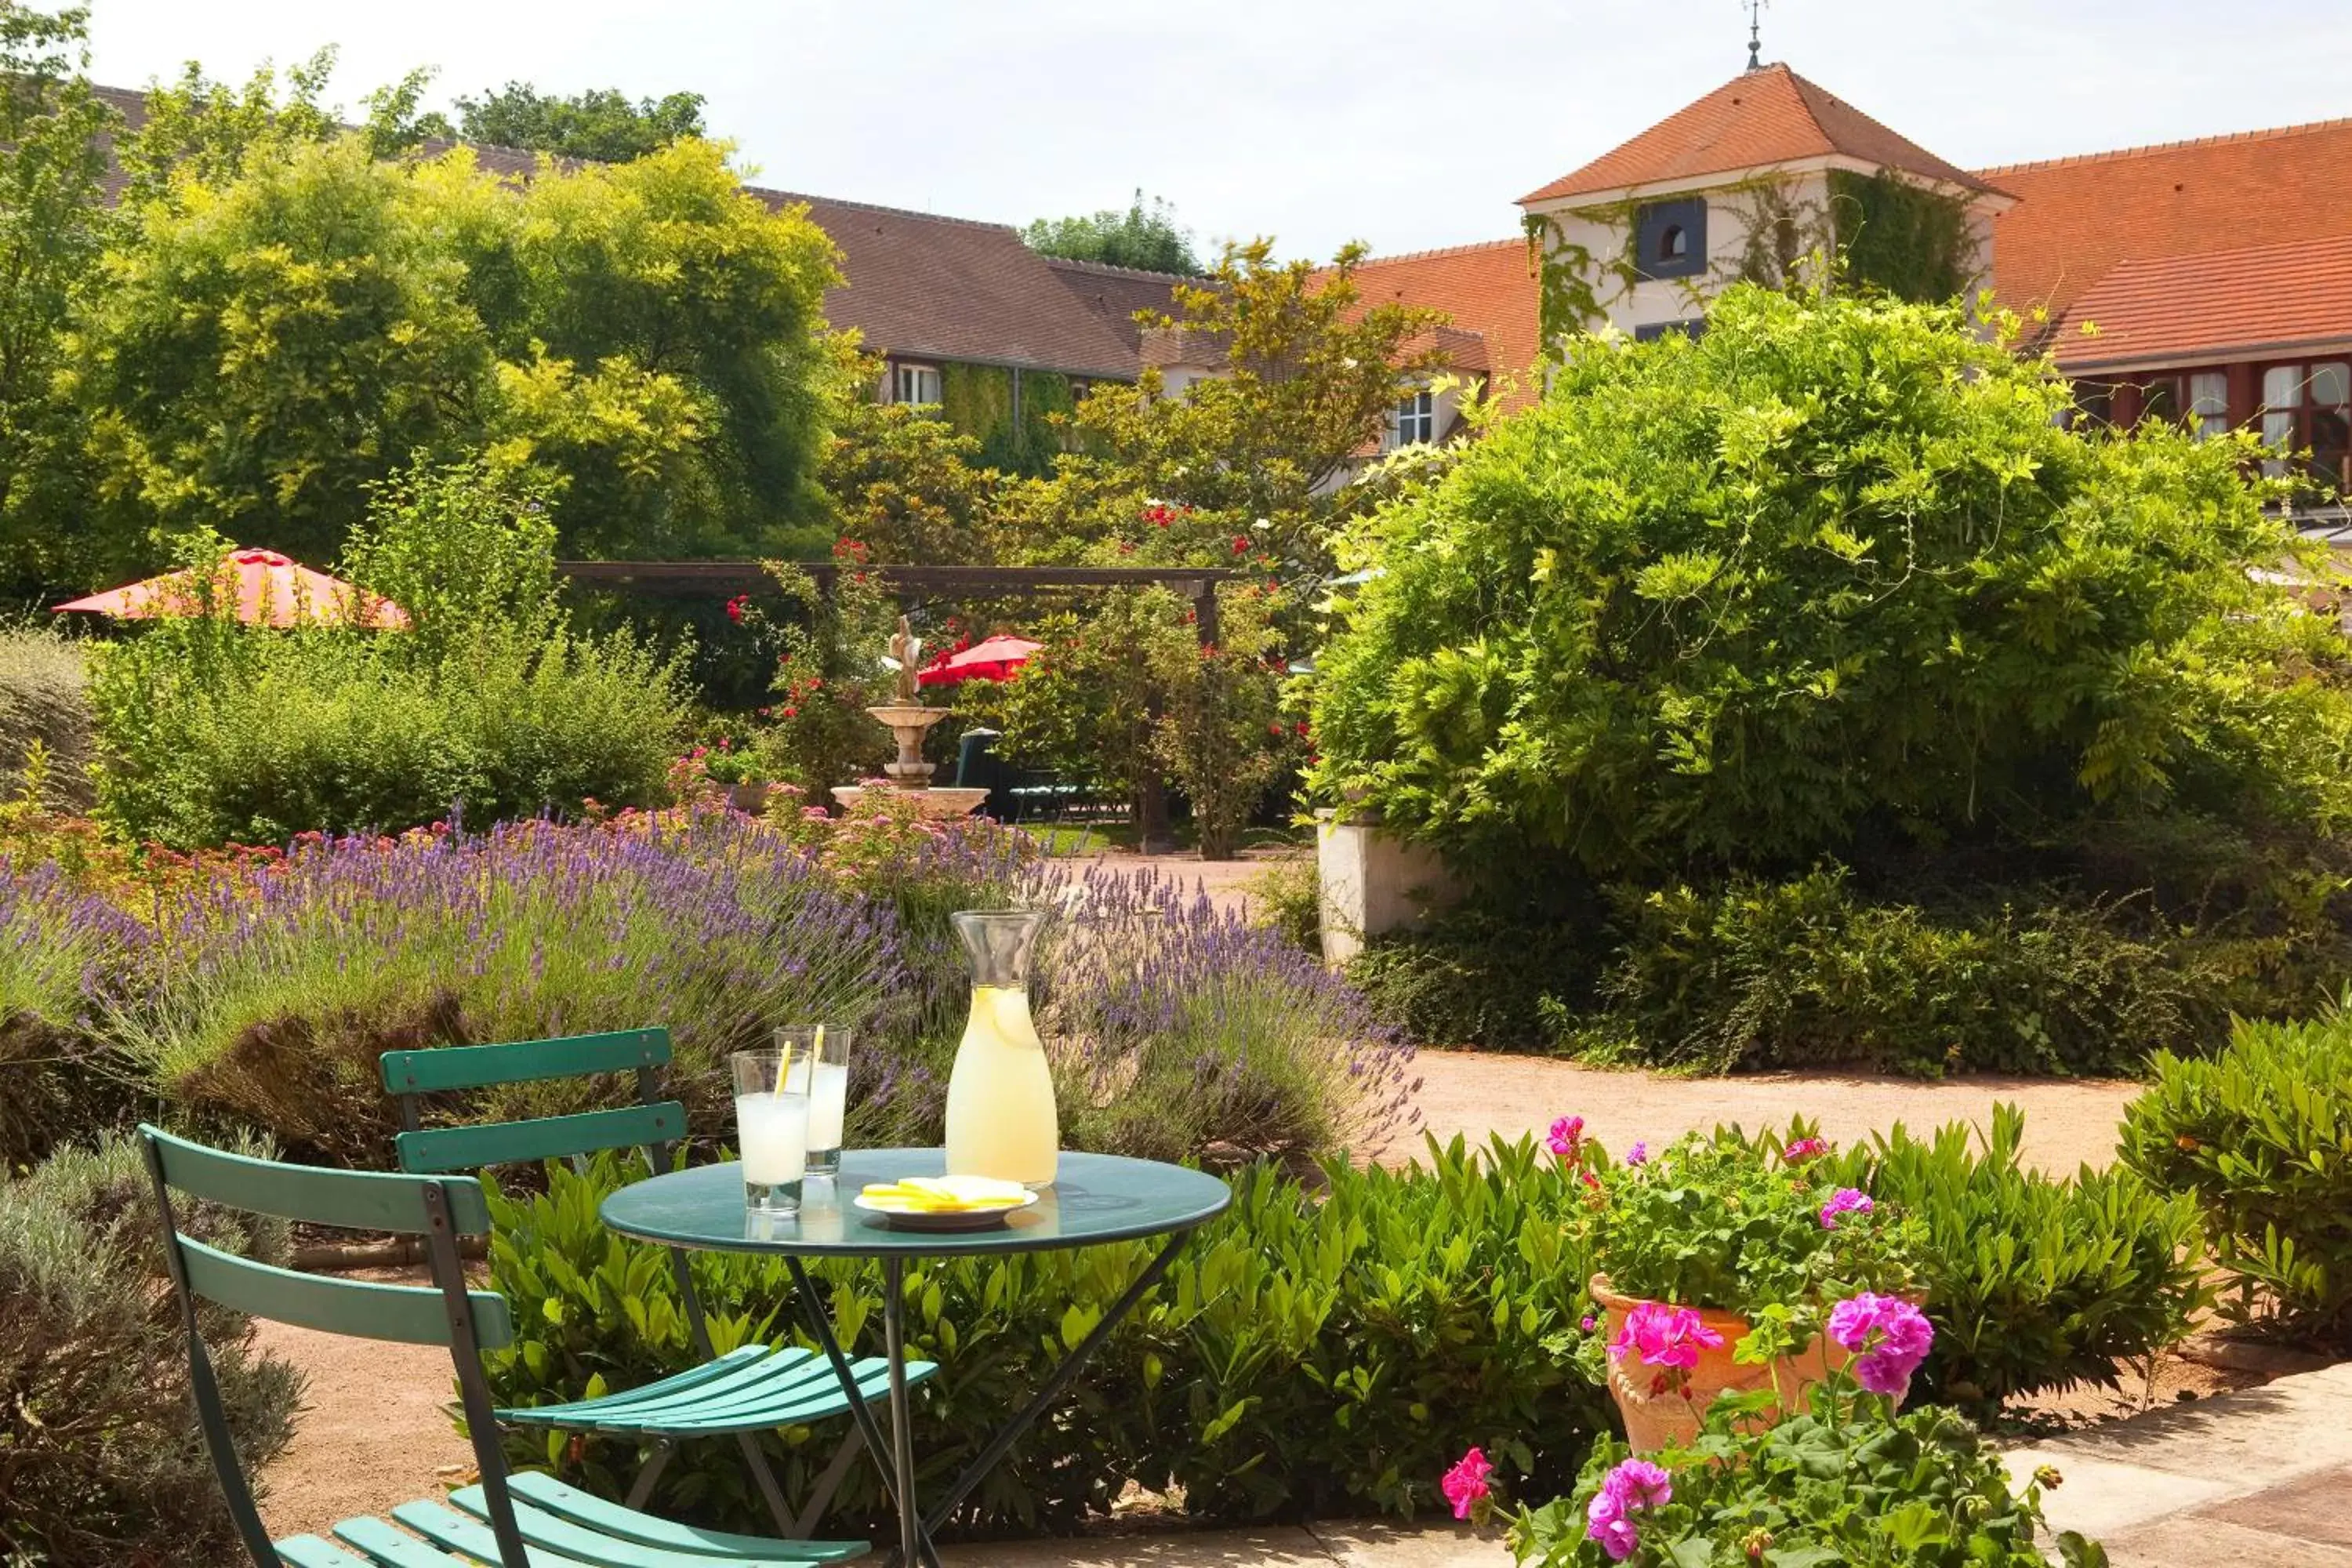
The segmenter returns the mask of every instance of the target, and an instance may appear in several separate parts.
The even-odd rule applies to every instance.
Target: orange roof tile
[[[1996,291],[2003,303],[2021,311],[2040,304],[2063,314],[2119,262],[2233,250],[2283,233],[2310,238],[2352,233],[2352,118],[1979,171],[2020,199],[1995,221],[1993,253]]]
[[[1522,205],[1688,178],[1766,167],[1806,159],[1841,154],[1971,190],[1990,190],[1985,182],[1935,155],[1780,63],[1744,73],[1601,156],[1519,199]]]
[[[2067,370],[2159,362],[2352,341],[2352,234],[2316,240],[2299,239],[2222,252],[2123,260],[2077,297],[2052,332],[2055,358]],[[2099,329],[2095,336],[2080,330],[2085,321]]]
[[[1486,372],[1513,384],[1502,400],[1505,409],[1516,409],[1538,399],[1541,381],[1535,369],[1539,350],[1538,292],[1525,239],[1516,238],[1370,259],[1359,265],[1353,279],[1366,304],[1397,302],[1444,310],[1454,331],[1440,329],[1435,341],[1455,369]],[[1465,331],[1483,339],[1484,355],[1478,355],[1462,337]]]

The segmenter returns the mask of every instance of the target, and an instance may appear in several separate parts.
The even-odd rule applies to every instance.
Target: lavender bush
[[[301,1152],[367,1164],[384,1161],[392,1126],[376,1074],[384,1049],[474,1041],[523,1039],[666,1022],[678,1054],[673,1087],[705,1131],[728,1127],[725,1053],[761,1042],[777,1022],[820,1018],[859,1025],[886,1013],[903,979],[894,922],[886,906],[830,879],[809,858],[739,817],[706,813],[672,824],[640,817],[605,829],[509,824],[480,837],[418,832],[396,840],[316,839],[298,844],[280,870],[243,882],[221,881],[168,909],[158,984],[142,1004],[111,1008],[111,1026],[174,1100],[258,1123]],[[525,1116],[582,1109],[593,1086],[539,1085],[500,1090],[452,1112]],[[868,1092],[888,1103],[886,1082]]]
[[[106,1054],[89,1027],[91,1012],[131,985],[149,944],[146,930],[105,900],[78,889],[54,863],[22,869],[0,855],[0,1173],[40,1156],[59,1138],[96,1130],[130,1100],[129,1076],[104,1060]]]
[[[1057,1055],[1066,1143],[1161,1158],[1203,1157],[1223,1162],[1344,1152],[1368,1158],[1414,1123],[1411,1047],[1372,1015],[1362,995],[1274,930],[1252,925],[1171,878],[1097,868],[1059,891],[1067,914],[1056,926],[1042,960],[1045,1035]]]

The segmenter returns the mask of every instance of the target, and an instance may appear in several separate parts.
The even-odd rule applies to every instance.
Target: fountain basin
[[[896,788],[882,792],[915,804],[923,818],[944,820],[968,816],[986,799],[990,792],[985,788],[945,786],[918,788]],[[829,792],[845,811],[853,811],[869,786],[862,785],[834,786]]]

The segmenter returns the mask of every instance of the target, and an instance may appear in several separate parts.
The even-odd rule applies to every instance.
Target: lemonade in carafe
[[[953,1065],[946,1104],[946,1171],[949,1175],[977,1175],[1023,1183],[1034,1188],[1052,1184],[1057,1170],[1058,1128],[1052,1075],[1030,1012],[1026,975],[1033,944],[1043,917],[1035,912],[964,912],[953,914],[950,921],[971,957],[974,977],[971,1013]]]

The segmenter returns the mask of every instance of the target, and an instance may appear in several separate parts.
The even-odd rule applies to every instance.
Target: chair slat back
[[[397,1159],[407,1172],[446,1172],[574,1156],[621,1148],[670,1143],[685,1136],[686,1117],[683,1106],[672,1100],[651,1104],[514,1121],[402,1131],[394,1137]]]
[[[439,1289],[372,1283],[296,1272],[228,1254],[183,1236],[180,1245],[190,1288],[198,1295],[252,1316],[341,1335],[379,1341],[447,1347],[453,1343],[454,1327],[447,1300]],[[501,1348],[513,1342],[513,1325],[508,1302],[493,1291],[467,1291],[478,1348]]]
[[[433,1047],[383,1053],[381,1062],[383,1084],[388,1092],[400,1095],[471,1089],[664,1066],[671,1060],[671,1043],[667,1028],[658,1026],[524,1042]]]
[[[457,1235],[486,1235],[490,1227],[487,1202],[478,1183],[421,1180],[416,1175],[319,1169],[255,1158],[192,1142],[147,1125],[140,1129],[160,1163],[164,1181],[173,1189],[238,1210],[341,1228],[424,1235],[435,1226],[425,1194],[428,1186],[437,1189]]]

